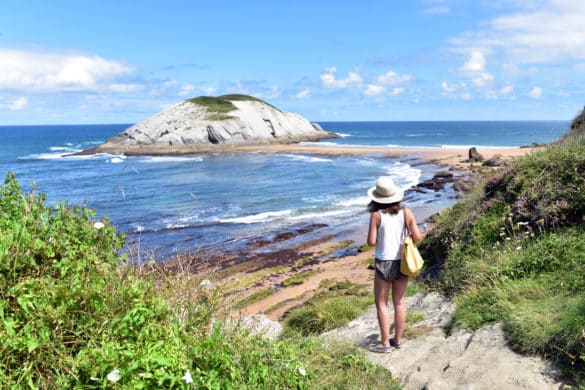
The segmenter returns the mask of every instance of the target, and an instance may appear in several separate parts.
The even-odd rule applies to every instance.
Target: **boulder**
[[[491,158],[487,160],[486,160],[481,164],[484,166],[493,167],[497,167],[502,166],[506,164],[506,160],[504,158],[501,154],[496,154]]]
[[[477,151],[476,147],[471,147],[468,152],[468,162],[480,162],[484,160],[484,157]]]

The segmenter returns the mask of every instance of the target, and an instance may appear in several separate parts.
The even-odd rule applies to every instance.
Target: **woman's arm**
[[[405,216],[407,225],[413,240],[415,243],[421,240],[422,240],[423,236],[418,228],[417,223],[413,214],[411,210],[407,208],[404,208]]]
[[[381,218],[379,213],[377,212],[372,212],[370,216],[370,221],[368,235],[367,240],[367,244],[370,246],[374,246],[376,245],[378,228],[381,222]]]

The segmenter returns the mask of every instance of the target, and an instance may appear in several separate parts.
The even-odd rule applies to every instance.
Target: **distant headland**
[[[285,112],[255,97],[238,94],[232,94],[215,97],[201,96],[183,101],[127,129],[95,148],[84,150],[78,154],[111,153],[123,153],[129,155],[160,155],[200,153],[225,151],[239,146],[294,143],[304,141],[313,141],[338,137],[338,135],[324,131],[318,124],[312,123],[298,114]]]

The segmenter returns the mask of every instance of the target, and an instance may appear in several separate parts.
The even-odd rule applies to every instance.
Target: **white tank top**
[[[404,209],[401,209],[398,213],[394,214],[379,212],[381,218],[381,222],[377,232],[377,236],[375,254],[376,259],[381,260],[399,260],[401,259],[405,220]]]

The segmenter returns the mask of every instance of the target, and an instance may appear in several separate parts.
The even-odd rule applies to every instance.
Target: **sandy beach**
[[[196,273],[202,278],[209,278],[215,285],[232,286],[233,290],[228,303],[235,304],[247,297],[265,290],[271,290],[271,295],[242,307],[235,312],[239,315],[251,315],[262,313],[271,319],[278,320],[288,309],[301,304],[322,289],[321,284],[324,280],[348,281],[360,285],[373,285],[373,271],[367,267],[373,258],[372,250],[357,251],[366,241],[367,227],[365,223],[362,229],[348,236],[340,237],[330,236],[322,240],[312,241],[308,240],[282,251],[234,257],[224,257],[221,262],[214,261],[214,270],[199,268]],[[342,155],[377,155],[381,157],[411,157],[419,159],[426,163],[438,164],[471,174],[482,164],[467,162],[469,149],[409,148],[349,147],[312,144],[295,144],[279,145],[243,146],[229,149],[230,153],[302,153],[333,156]],[[530,153],[536,148],[478,148],[478,151],[486,160],[500,154],[505,160]],[[311,275],[300,284],[282,288],[282,282],[294,276],[311,270]],[[427,208],[413,211],[419,223],[441,210],[431,205]]]
[[[467,161],[469,149],[465,148],[405,148],[383,147],[364,147],[331,145],[322,145],[316,144],[279,144],[255,146],[241,146],[233,149],[232,152],[252,152],[275,153],[308,153],[320,155],[338,156],[341,155],[379,155],[385,157],[403,157],[407,156],[420,159],[430,163],[439,164],[459,169],[469,169],[475,165],[465,162]],[[512,158],[526,154],[537,148],[535,147],[501,148],[492,147],[488,148],[484,148],[478,147],[478,152],[487,160],[499,155],[505,158]]]

